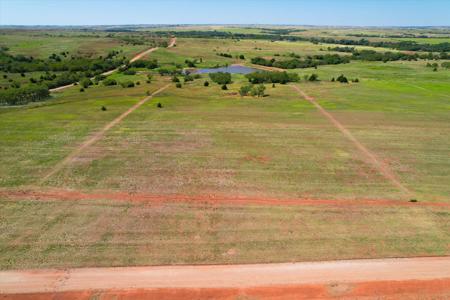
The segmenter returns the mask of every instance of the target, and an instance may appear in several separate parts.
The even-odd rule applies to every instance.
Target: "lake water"
[[[256,69],[244,66],[236,65],[232,65],[232,66],[217,68],[199,69],[193,72],[193,74],[204,74],[213,73],[224,72],[234,74],[247,74],[259,71]]]

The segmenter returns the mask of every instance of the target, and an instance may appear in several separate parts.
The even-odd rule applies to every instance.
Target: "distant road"
[[[0,294],[34,293],[95,290],[108,290],[166,288],[174,289],[181,288],[241,288],[270,286],[342,283],[349,283],[424,280],[428,281],[450,279],[450,257],[431,257],[423,258],[384,259],[294,263],[270,264],[230,265],[195,266],[120,267],[116,268],[88,268],[57,270],[32,270],[6,271],[0,272]]]
[[[131,63],[135,61],[140,59],[146,55],[155,51],[159,48],[158,47],[154,47],[146,50],[134,56],[130,61]],[[74,84],[71,84],[63,86],[48,90],[51,92],[55,92],[63,90],[70,87],[74,86]],[[108,76],[119,70],[120,67],[103,73],[100,75]],[[169,48],[173,47],[176,43],[176,39],[174,36],[170,41],[168,48]]]

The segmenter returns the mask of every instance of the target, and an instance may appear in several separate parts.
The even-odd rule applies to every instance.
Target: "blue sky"
[[[421,26],[431,26],[450,25],[450,0],[316,0],[225,0],[219,1],[207,0],[29,0],[0,0],[0,25],[84,25],[137,24],[294,24],[317,25],[398,26],[416,25]]]

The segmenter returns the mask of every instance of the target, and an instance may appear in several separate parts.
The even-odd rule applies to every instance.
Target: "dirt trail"
[[[63,160],[56,165],[46,174],[43,177],[38,183],[41,184],[48,180],[50,177],[60,171],[62,168],[76,157],[85,149],[99,140],[104,136],[106,132],[119,123],[126,117],[149,100],[166,89],[171,85],[168,84],[153,93],[149,96],[144,98],[105,126],[99,131],[85,141],[80,145]]]
[[[298,86],[292,85],[293,88],[304,98],[316,107],[322,115],[323,115],[348,139],[355,145],[366,158],[369,163],[375,168],[387,179],[400,190],[407,195],[411,197],[413,193],[399,181],[388,165],[376,157],[376,155],[367,148],[356,139],[351,132],[347,129],[332,115],[316,102],[314,98],[308,95],[302,91]]]
[[[233,195],[181,195],[177,194],[161,195],[141,193],[134,193],[115,191],[96,191],[86,192],[53,188],[48,189],[36,188],[14,190],[0,189],[0,198],[15,200],[23,200],[60,201],[104,200],[108,200],[122,202],[131,202],[155,204],[166,203],[187,203],[203,205],[205,204],[214,205],[250,205],[273,206],[329,206],[346,208],[351,207],[411,207],[450,208],[450,203],[440,202],[413,202],[397,200],[381,199],[319,199],[297,198],[297,199],[257,197]]]
[[[100,290],[150,289],[161,288],[179,289],[188,288],[242,288],[323,284],[340,285],[365,282],[391,281],[428,280],[450,279],[450,257],[433,257],[429,258],[415,258],[360,260],[296,263],[269,264],[233,265],[183,266],[126,267],[110,268],[88,268],[61,270],[34,270],[0,271],[0,294],[58,292]]]
[[[130,61],[131,63],[138,60],[147,55],[157,50],[158,48],[159,47],[155,47],[144,51],[134,56]],[[71,84],[63,86],[48,90],[51,92],[55,92],[63,90],[70,87],[74,86],[74,84]],[[101,75],[108,76],[118,71],[120,69],[118,68],[102,73]],[[174,36],[170,41],[168,48],[169,48],[173,47],[176,43],[176,39]]]

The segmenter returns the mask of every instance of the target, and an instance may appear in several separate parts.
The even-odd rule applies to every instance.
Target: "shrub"
[[[117,81],[114,79],[106,79],[102,82],[104,86],[112,86],[117,85]]]
[[[250,85],[245,85],[247,86],[242,86],[239,91],[239,94],[242,96],[247,96],[250,92],[252,88],[252,86]]]
[[[159,101],[157,104],[157,108],[162,108],[163,107],[161,103]]]
[[[140,81],[138,81],[137,80],[136,85],[140,85]]]
[[[258,86],[254,86],[251,91],[251,95],[254,96],[260,97],[264,97],[265,93],[264,93],[266,88],[265,87],[263,84],[259,84]]]
[[[107,108],[104,106],[102,106],[101,109],[103,111],[107,111]]]
[[[239,59],[244,60],[245,60],[245,56],[241,54],[239,57]]]
[[[338,82],[344,83],[348,83],[348,79],[342,74],[336,79]]]
[[[223,90],[228,90],[228,88],[226,84],[223,84],[221,88]]]
[[[182,88],[182,84],[180,83],[176,83],[176,88]]]
[[[318,75],[316,74],[311,74],[308,79],[308,80],[312,82],[317,81],[318,81]]]
[[[86,89],[87,88],[92,85],[93,85],[93,82],[88,78],[84,78],[80,81],[80,85],[84,88]]]
[[[209,86],[209,82],[207,81],[205,81],[204,84],[205,87],[208,87]]]
[[[134,82],[132,81],[124,81],[126,82],[121,82],[120,85],[124,88],[131,88],[135,86]]]
[[[127,75],[135,75],[136,73],[136,71],[134,70],[128,69],[122,72],[124,73],[122,74]]]
[[[359,83],[359,79],[357,78],[356,78],[352,80],[352,82],[357,83]]]
[[[176,83],[181,81],[179,79],[177,76],[173,76],[172,78],[172,82]]]
[[[79,90],[80,92],[84,92],[86,90],[84,88],[80,88]]]

